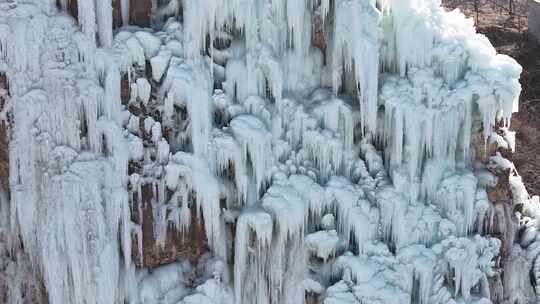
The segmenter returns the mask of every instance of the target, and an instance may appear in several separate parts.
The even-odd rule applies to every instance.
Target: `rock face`
[[[78,4],[77,0],[57,0],[56,3],[57,7],[67,11],[73,18],[77,19],[78,17]]]
[[[0,300],[10,303],[44,302],[86,304],[111,303],[329,304],[528,303],[537,299],[531,282],[540,283],[538,198],[529,198],[511,161],[514,148],[513,133],[506,128],[519,96],[519,67],[511,58],[497,54],[486,38],[475,33],[472,22],[457,12],[445,12],[436,1],[335,0],[309,1],[264,0],[242,1],[212,0],[190,1],[72,1],[13,3],[0,1],[0,103],[3,107],[0,134],[0,168],[3,185],[0,200],[0,278],[10,278],[5,296],[0,283]]]
[[[151,24],[152,0],[130,0],[130,24],[131,24],[143,27],[149,27]]]
[[[165,236],[164,240],[156,240],[154,228],[155,223],[153,211],[155,207],[156,199],[153,195],[151,185],[146,185],[141,188],[142,192],[142,206],[140,207],[137,197],[134,201],[132,217],[134,223],[141,225],[142,229],[142,263],[141,260],[141,255],[138,250],[139,242],[138,238],[133,238],[133,259],[138,267],[144,267],[153,268],[175,262],[179,258],[187,258],[196,263],[203,253],[208,250],[206,244],[204,229],[200,219],[195,216],[196,210],[192,209],[192,216],[189,231],[183,232],[174,227],[168,227]],[[138,214],[138,210],[142,210],[142,216]],[[132,195],[138,197],[138,192]]]
[[[528,0],[528,25],[529,33],[539,41],[540,41],[540,2],[536,0]]]
[[[5,74],[0,73],[0,112],[5,114],[0,124],[0,186],[3,192],[9,192],[9,162],[8,129],[7,129],[9,122],[6,114],[9,112],[6,108],[8,100],[7,100],[9,95],[7,78]]]

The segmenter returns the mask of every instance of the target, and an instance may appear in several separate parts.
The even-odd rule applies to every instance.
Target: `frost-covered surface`
[[[111,1],[78,1],[78,24],[52,1],[0,1],[0,70],[9,79],[9,103],[13,120],[10,139],[10,235],[19,236],[35,273],[40,274],[50,303],[139,303],[294,304],[306,301],[329,304],[392,303],[527,303],[536,297],[527,273],[540,282],[540,239],[536,242],[539,216],[538,200],[529,199],[516,174],[510,177],[514,204],[523,208],[525,227],[521,241],[515,239],[515,222],[506,222],[513,209],[488,200],[487,189],[497,184],[497,177],[475,162],[475,145],[494,144],[514,150],[512,133],[496,134],[497,127],[507,127],[518,102],[520,66],[511,58],[497,53],[485,37],[475,33],[472,22],[458,12],[445,12],[436,0],[250,0],[215,0],[154,2],[154,28],[129,27],[129,1],[121,1],[122,28],[113,33]],[[195,266],[185,260],[152,269],[134,266],[133,252],[143,258],[142,196],[145,185],[150,187],[153,238],[165,248],[169,229],[188,236],[194,216],[203,222],[205,243],[210,251]],[[492,156],[487,168],[496,172],[513,171],[512,163],[499,154]],[[129,97],[122,96],[122,81],[128,82]],[[10,282],[11,291],[21,286]],[[59,1],[64,10],[68,1]]]

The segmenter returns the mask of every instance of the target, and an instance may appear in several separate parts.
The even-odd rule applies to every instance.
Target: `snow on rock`
[[[179,304],[201,304],[199,303],[217,304],[221,303],[226,304],[233,304],[234,302],[232,293],[225,284],[215,279],[210,279],[203,284],[197,287],[196,290],[197,293],[188,296],[183,299]]]
[[[483,238],[477,235],[472,239],[450,237],[442,242],[440,246],[434,246],[434,251],[440,253],[444,254],[444,258],[455,275],[454,281],[455,285],[454,287],[456,295],[460,293],[467,301],[470,296],[471,288],[480,283],[480,289],[485,297],[489,297],[489,293],[485,289],[489,290],[487,279],[495,274],[492,268],[492,259],[498,254],[500,246],[500,240],[492,238]]]
[[[324,303],[339,303],[343,300],[347,303],[379,302],[380,303],[410,303],[410,296],[407,291],[408,283],[404,276],[405,266],[398,264],[390,258],[384,259],[384,256],[380,257],[354,256],[349,253],[338,258],[335,263],[333,271],[339,274],[339,281],[327,289],[328,295]],[[390,256],[389,252],[385,252]]]
[[[319,259],[327,260],[331,256],[335,254],[337,245],[339,244],[339,237],[335,229],[330,231],[320,231],[310,234],[306,236],[306,246],[309,250],[314,252]]]
[[[151,272],[142,272],[138,274],[138,303],[176,303],[184,296],[191,292],[191,288],[186,286],[189,282],[188,274],[192,271],[192,267],[188,261],[184,261],[163,266],[156,269]],[[175,300],[172,296],[173,294],[176,299]]]
[[[136,80],[137,88],[137,94],[140,100],[146,105],[150,99],[151,93],[151,87],[148,81],[144,78],[140,78]]]
[[[159,82],[163,76],[166,71],[170,61],[172,55],[171,51],[167,50],[160,50],[158,54],[150,59],[150,61],[152,69],[152,76],[154,80]]]
[[[144,52],[146,59],[149,59],[157,55],[159,51],[160,45],[161,47],[161,42],[159,38],[145,31],[137,31],[139,32],[135,32],[135,36],[139,41],[144,50]]]

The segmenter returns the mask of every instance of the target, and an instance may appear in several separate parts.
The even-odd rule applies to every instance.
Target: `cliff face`
[[[537,236],[538,198],[529,198],[511,161],[515,134],[508,129],[509,120],[518,103],[520,66],[511,58],[497,54],[486,38],[475,33],[472,22],[457,12],[445,12],[436,1],[393,1],[347,0],[297,1],[275,0],[237,1],[219,0],[185,1],[73,0],[0,2],[0,99],[2,123],[0,160],[3,194],[0,201],[0,279],[0,298],[7,303],[294,303],[528,303],[536,298],[534,287],[540,277]]]
[[[528,13],[528,21],[529,19],[528,27],[530,32],[535,38],[536,39],[540,41],[540,24],[538,20],[540,20],[540,3],[537,1],[533,0],[529,0],[528,3],[529,10]]]

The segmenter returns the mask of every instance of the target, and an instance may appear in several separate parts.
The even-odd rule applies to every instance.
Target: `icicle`
[[[219,184],[210,170],[204,160],[192,154],[188,154],[184,152],[178,152],[172,156],[166,168],[166,182],[167,188],[173,191],[182,186],[179,179],[183,179],[182,183],[189,189],[193,190],[196,194],[196,200],[197,212],[201,211],[204,218],[204,222],[206,237],[210,247],[218,257],[226,258],[225,241],[222,236],[222,223],[220,203],[220,193]]]
[[[121,0],[120,2],[121,10],[122,22],[124,26],[130,25],[129,24],[130,0]]]
[[[436,248],[441,252],[451,268],[453,269],[455,285],[455,295],[461,294],[466,301],[471,297],[470,291],[486,276],[493,276],[492,264],[492,259],[498,254],[500,246],[500,240],[492,238],[483,238],[477,235],[472,239],[450,237],[441,243],[442,248]]]
[[[417,294],[418,302],[420,304],[424,304],[431,303],[430,300],[434,283],[435,282],[434,273],[436,269],[437,258],[438,258],[434,252],[423,246],[419,245],[412,245],[399,251],[397,258],[400,262],[412,265],[412,287],[410,291],[411,295]],[[415,282],[417,282],[418,287],[416,287]],[[416,288],[416,290],[412,289]]]
[[[329,203],[333,204],[336,211],[338,229],[344,236],[346,241],[350,242],[351,236],[360,253],[364,252],[364,247],[368,240],[375,238],[377,228],[379,220],[378,212],[372,209],[367,201],[363,199],[364,195],[363,191],[344,178],[333,177],[328,183],[325,195],[325,200]]]
[[[318,184],[309,177],[304,175],[292,175],[288,178],[291,185],[298,193],[308,204],[309,211],[308,218],[305,222],[318,223],[321,217],[326,210],[330,209],[329,202],[325,196],[325,189]]]
[[[342,167],[343,151],[343,144],[339,139],[334,137],[332,133],[327,130],[317,131],[319,130],[306,130],[303,135],[303,147],[309,152],[311,157],[315,162],[320,171],[320,176],[322,181],[326,181],[329,177],[331,175],[340,173]]]
[[[238,101],[242,103],[248,96],[247,87],[247,72],[245,64],[243,61],[231,59],[227,62],[226,69],[226,77],[225,90],[230,96],[235,97]]]
[[[100,107],[103,111],[105,116],[109,119],[118,121],[121,109],[121,89],[120,91],[121,81],[120,72],[115,64],[111,64],[107,69],[105,77],[105,88],[104,97],[102,101],[103,103]]]
[[[95,5],[94,1],[78,0],[78,13],[79,23],[82,27],[82,31],[90,41],[94,41],[97,32],[96,25],[96,12]]]
[[[261,190],[268,180],[268,169],[272,162],[271,153],[271,135],[267,130],[265,125],[260,120],[253,116],[247,115],[242,115],[234,118],[230,123],[231,131],[242,147],[242,162],[247,165],[248,159],[250,159],[254,174],[257,192]]]
[[[269,303],[269,291],[266,282],[269,269],[267,269],[269,256],[268,251],[272,237],[273,227],[271,216],[267,213],[260,211],[247,211],[240,215],[236,224],[236,244],[235,248],[234,275],[235,299],[240,304],[255,303],[262,304]]]
[[[23,50],[28,49],[26,41],[27,33],[27,27],[28,23],[24,18],[20,18],[15,21],[13,26],[14,26],[12,37],[13,41],[12,48],[8,54],[8,62],[12,63],[13,67],[18,70],[24,71],[26,69],[28,60],[26,52],[16,51],[15,48],[17,46],[22,47]]]
[[[60,3],[62,10],[67,10],[68,0],[60,0]]]
[[[267,212],[271,213],[275,224],[275,237],[272,242],[271,265],[274,265],[269,271],[269,282],[271,287],[269,298],[272,303],[300,303],[304,298],[304,291],[295,287],[303,281],[303,275],[305,267],[305,256],[303,244],[303,239],[305,223],[305,213],[306,203],[293,188],[287,185],[273,185],[267,192],[262,200],[262,206]]]
[[[442,181],[437,194],[435,202],[457,225],[459,235],[465,235],[473,230],[477,218],[477,214],[475,211],[477,180],[472,173],[467,173],[463,174],[450,176]]]
[[[354,135],[354,129],[355,119],[351,107],[342,100],[337,98],[329,98],[329,100],[322,100],[317,102],[312,111],[313,115],[319,119],[321,124],[321,128],[328,129],[335,133],[338,133],[341,138],[345,150],[351,149],[353,147]],[[313,99],[319,99],[315,92]]]
[[[212,140],[209,145],[209,155],[210,163],[217,175],[226,175],[226,172],[230,169],[229,166],[234,166],[234,178],[237,192],[237,196],[242,206],[244,202],[247,204],[252,203],[247,200],[249,180],[245,160],[244,160],[240,144],[237,143],[231,135],[218,130],[214,129],[212,133]]]
[[[162,89],[164,95],[171,93],[172,103],[180,105],[186,105],[190,118],[191,140],[195,154],[201,156],[206,156],[208,152],[208,145],[211,129],[211,122],[213,106],[211,92],[213,82],[211,81],[207,66],[201,61],[194,62],[188,64],[170,65]]]
[[[326,19],[330,10],[330,0],[321,0],[320,9],[321,7],[321,13],[323,25],[324,26]]]
[[[378,38],[380,14],[373,5],[366,1],[357,1],[341,0],[335,2],[334,31],[334,41],[332,53],[333,90],[337,93],[341,85],[343,73],[353,71],[353,63],[354,61],[355,81],[359,89],[358,93],[362,116],[362,127],[368,132],[375,132],[376,128],[377,110],[378,68],[379,57],[378,52],[379,36]]]
[[[112,44],[113,34],[112,30],[113,26],[112,7],[111,0],[101,0],[96,2],[96,13],[98,29],[99,42],[102,47],[110,47]],[[78,0],[85,2],[92,2],[90,1]]]

